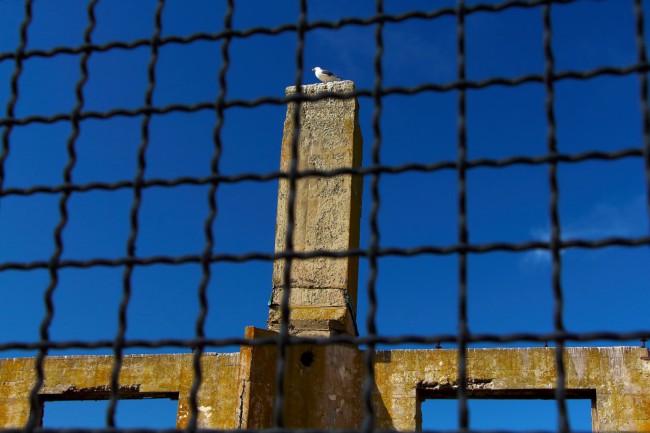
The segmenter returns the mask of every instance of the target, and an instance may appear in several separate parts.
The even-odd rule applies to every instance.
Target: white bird
[[[315,72],[315,76],[321,81],[325,83],[335,81],[339,81],[342,79],[333,73],[327,70],[325,70],[317,66],[311,70]]]

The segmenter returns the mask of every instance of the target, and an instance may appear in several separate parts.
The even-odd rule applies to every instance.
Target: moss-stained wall
[[[359,428],[364,420],[363,385],[365,366],[363,352],[352,347],[338,346],[293,346],[287,351],[284,420],[287,427],[332,429]],[[650,431],[650,362],[645,349],[629,347],[569,348],[565,350],[567,397],[591,398],[594,402],[593,425],[594,431]],[[202,359],[204,381],[199,394],[199,426],[207,428],[267,428],[271,426],[275,391],[276,351],[274,346],[248,346],[233,354],[205,354]],[[457,388],[457,350],[395,350],[377,352],[374,366],[376,385],[372,393],[377,429],[413,430],[420,429],[419,406],[425,398],[452,398]],[[469,398],[552,398],[556,383],[554,348],[524,348],[520,349],[472,349],[467,352]],[[125,357],[119,382],[128,398],[179,395],[177,427],[184,428],[189,418],[189,392],[193,379],[192,354],[176,355],[135,355]],[[46,382],[40,393],[46,399],[107,398],[112,364],[111,356],[48,357],[45,365]],[[0,359],[0,427],[23,427],[29,415],[29,395],[35,376],[33,358]],[[247,328],[247,338],[274,335],[272,331]]]
[[[568,397],[591,398],[595,400],[595,409],[592,417],[593,429],[597,431],[650,431],[650,361],[641,358],[647,357],[646,349],[626,347],[587,348],[567,348],[564,353],[566,370],[566,388]],[[386,408],[385,415],[378,420],[378,424],[386,429],[394,427],[400,430],[413,430],[420,427],[418,404],[425,398],[441,398],[453,396],[457,388],[457,362],[458,354],[456,350],[396,350],[378,353],[375,366],[377,385],[377,401]],[[472,398],[551,398],[557,383],[554,348],[524,348],[520,349],[472,349],[467,352],[468,370],[468,395]]]
[[[119,380],[121,391],[129,398],[177,396],[179,400],[177,419],[177,427],[184,427],[189,419],[189,395],[193,377],[193,354],[173,354],[169,355],[135,355],[125,356]],[[114,359],[110,356],[70,356],[66,357],[47,357],[45,364],[45,383],[40,392],[44,400],[108,399],[110,391],[110,378]],[[201,427],[222,428],[235,428],[235,411],[237,404],[237,381],[239,354],[204,354],[202,358],[204,380],[198,396],[199,415],[198,422]],[[34,358],[0,359],[0,427],[23,427],[28,418],[30,409],[29,397],[35,378]]]

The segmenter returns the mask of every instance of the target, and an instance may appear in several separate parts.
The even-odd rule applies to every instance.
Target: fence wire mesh
[[[167,2],[158,0],[154,15],[154,30],[150,38],[97,44],[94,40],[98,0],[88,2],[84,44],[77,46],[59,46],[48,50],[28,49],[28,36],[33,23],[34,0],[25,0],[19,41],[14,52],[0,53],[0,64],[14,64],[9,82],[10,94],[0,125],[3,129],[0,159],[0,213],[3,200],[14,196],[58,197],[59,218],[53,234],[55,248],[49,259],[0,262],[0,272],[47,270],[50,279],[44,294],[45,314],[41,322],[39,341],[0,341],[0,351],[38,350],[35,367],[37,374],[31,394],[32,412],[24,431],[38,429],[41,415],[38,394],[44,383],[44,360],[52,349],[111,349],[115,358],[106,427],[115,428],[115,414],[123,356],[125,349],[193,348],[195,377],[191,387],[189,431],[197,430],[197,397],[204,373],[200,361],[205,347],[277,345],[279,352],[277,367],[274,427],[284,428],[282,416],[286,347],[297,344],[326,345],[345,343],[365,347],[366,366],[373,366],[376,345],[430,344],[451,343],[459,347],[458,394],[459,404],[458,429],[468,430],[466,350],[471,343],[554,342],[556,347],[558,431],[569,431],[566,406],[563,348],[566,342],[588,342],[596,340],[625,341],[650,337],[650,330],[575,332],[565,329],[563,313],[562,252],[569,249],[601,249],[609,247],[648,247],[650,235],[605,237],[597,239],[563,238],[559,209],[558,166],[593,161],[643,159],[646,209],[650,213],[650,115],[648,109],[648,64],[642,0],[620,1],[633,10],[637,62],[626,66],[607,66],[586,70],[556,70],[554,58],[552,8],[575,3],[592,4],[592,0],[513,0],[494,4],[457,1],[454,7],[386,14],[382,0],[376,0],[375,14],[369,17],[347,17],[334,21],[308,21],[307,0],[300,0],[296,21],[272,27],[234,28],[235,0],[228,0],[221,30],[214,33],[196,33],[186,36],[162,36],[162,16]],[[290,281],[291,260],[318,257],[348,257],[358,256],[368,260],[366,335],[319,338],[290,336],[288,327],[289,289],[283,291],[282,305],[283,321],[278,338],[207,338],[205,329],[208,312],[207,289],[211,279],[211,267],[214,263],[287,260],[284,281]],[[226,111],[236,108],[247,109],[268,105],[300,104],[327,98],[356,98],[369,98],[373,105],[371,162],[362,167],[331,170],[297,170],[299,110],[294,110],[297,130],[291,141],[293,159],[287,172],[250,172],[225,175],[220,170]],[[520,332],[505,334],[471,333],[467,321],[468,255],[547,250],[552,258],[553,332],[543,333]],[[458,333],[389,336],[378,333],[376,323],[376,285],[380,257],[414,257],[424,255],[458,257],[457,315]],[[545,241],[472,243],[468,234],[467,174],[470,170],[488,167],[498,169],[517,165],[548,167],[550,239]],[[637,76],[643,146],[609,151],[594,150],[564,154],[557,140],[555,86],[562,82],[591,80],[600,76]],[[383,246],[380,242],[381,229],[378,218],[381,199],[379,180],[384,174],[431,173],[442,171],[457,173],[457,242],[449,245],[424,245],[406,248]],[[294,251],[296,181],[305,177],[331,177],[352,173],[370,178],[369,247],[343,251]],[[545,92],[546,154],[535,156],[514,155],[499,159],[468,157],[467,132],[467,92],[499,86],[516,87],[531,83],[542,84]],[[457,92],[457,159],[422,163],[389,164],[381,160],[383,100],[392,95]],[[195,338],[126,339],[127,313],[130,303],[134,269],[141,266],[197,264],[203,270],[198,290],[199,311],[195,323]],[[289,185],[286,250],[282,252],[249,251],[241,254],[216,252],[213,228],[218,213],[217,192],[221,184],[276,181],[285,178]],[[543,32],[543,72],[509,78],[496,76],[480,80],[466,79],[466,18],[476,13],[497,14],[514,9],[540,9]],[[99,267],[123,269],[116,338],[87,341],[58,341],[50,338],[50,328],[56,309],[54,298],[61,271],[69,268],[84,269]],[[410,87],[384,85],[384,27],[390,23],[407,23],[413,20],[433,20],[455,16],[457,79],[448,83],[426,82]],[[173,188],[183,186],[207,186],[208,213],[204,221],[204,248],[198,254],[141,256],[136,253],[143,191],[152,188]],[[320,29],[339,30],[349,26],[374,27],[374,86],[345,94],[325,92],[314,95],[303,95],[305,39],[309,33]],[[210,111],[217,115],[213,131],[214,148],[208,176],[164,178],[145,177],[151,118],[172,113],[192,113]],[[89,257],[63,258],[63,235],[69,220],[69,200],[76,194],[120,190],[133,192],[126,255],[116,258]],[[288,97],[259,97],[255,99],[228,99],[228,79],[232,41],[259,35],[278,35],[296,33],[295,82],[299,92]],[[136,171],[132,179],[109,182],[75,183],[72,176],[77,163],[77,140],[85,121],[106,121],[116,118],[141,118]],[[221,42],[221,64],[218,74],[217,100],[188,104],[155,105],[156,71],[160,48],[172,45],[187,47],[202,41]],[[72,128],[66,144],[67,159],[61,184],[23,187],[5,186],[5,167],[12,148],[12,137],[19,128],[68,122]],[[149,48],[147,82],[144,105],[129,109],[116,107],[103,112],[85,109],[85,87],[90,78],[88,63],[92,55],[119,50],[133,50]],[[76,103],[72,112],[49,115],[16,116],[25,64],[36,59],[50,59],[72,55],[78,56],[81,75],[74,88]],[[374,432],[372,399],[373,369],[369,367],[364,386],[365,418],[361,432]]]

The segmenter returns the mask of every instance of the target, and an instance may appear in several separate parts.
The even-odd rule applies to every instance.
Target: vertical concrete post
[[[294,335],[315,335],[328,336],[340,334],[354,335],[357,331],[355,322],[357,291],[358,257],[332,258],[317,257],[303,260],[293,260],[291,265],[290,332]],[[294,249],[300,252],[319,250],[341,251],[358,248],[362,185],[362,177],[347,174],[333,177],[314,177],[302,178],[297,181],[295,214]],[[358,121],[358,104],[356,98],[346,99],[327,98],[322,100],[300,103],[300,128],[298,159],[298,170],[328,170],[361,166],[362,139]],[[281,303],[286,263],[285,259],[274,262],[273,285],[267,329],[278,331],[281,320]],[[282,179],[279,184],[275,248],[276,252],[285,251],[287,216],[288,182]],[[296,103],[289,103],[284,126],[281,159],[281,171],[288,171],[291,159],[291,140],[294,130],[293,118]],[[303,93],[311,95],[326,91],[348,93],[354,91],[354,84],[351,80],[331,83],[303,86]],[[295,86],[286,89],[287,96],[295,93]]]
[[[34,358],[16,358],[14,359],[6,359],[0,360],[0,428],[23,428],[26,424],[29,418],[30,412],[30,395],[35,379]]]

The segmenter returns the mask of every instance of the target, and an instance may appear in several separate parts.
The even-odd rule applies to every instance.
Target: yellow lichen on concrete
[[[645,349],[626,347],[588,348],[566,348],[564,354],[566,374],[566,398],[590,398],[594,403],[593,430],[598,431],[648,431],[650,416],[650,361],[640,359],[648,354]],[[396,350],[378,353],[375,368],[377,384],[377,399],[382,401],[386,408],[386,417],[378,419],[378,424],[387,428],[391,425],[400,430],[420,428],[419,411],[409,401],[453,397],[457,391],[457,364],[458,352],[454,350]],[[472,349],[467,352],[468,381],[467,393],[470,398],[553,398],[557,385],[554,348],[525,348],[521,349]]]
[[[193,354],[174,354],[170,355],[125,355],[119,378],[121,398],[179,398],[177,427],[185,427],[189,416],[189,393],[193,378]],[[110,397],[110,388],[113,360],[113,356],[71,356],[67,357],[47,357],[44,365],[45,381],[39,393],[42,401],[57,400],[106,399]],[[198,422],[201,427],[220,428],[235,428],[235,418],[238,364],[239,354],[203,354],[201,364],[205,375],[198,396],[200,408]],[[36,377],[33,358],[0,359],[0,427],[23,427],[27,421],[30,411],[29,396]]]
[[[236,421],[236,411],[239,405],[238,391],[239,357],[238,353],[232,354],[204,354],[201,362],[203,379],[197,396],[198,400],[197,404],[198,410],[197,426],[201,428],[208,428],[231,429],[237,428]],[[179,385],[179,405],[177,415],[177,428],[185,428],[191,414],[190,409],[190,397],[191,387],[194,380],[194,372],[192,355],[184,355],[190,359],[181,365],[181,373]]]

